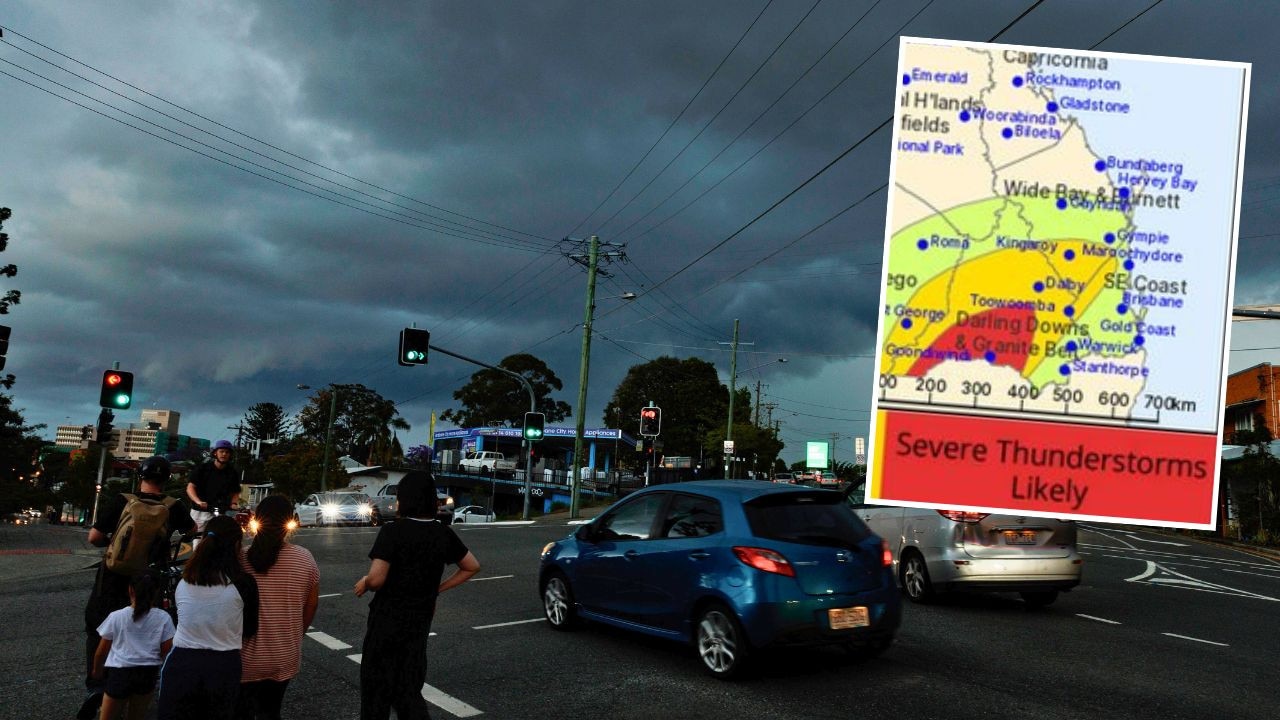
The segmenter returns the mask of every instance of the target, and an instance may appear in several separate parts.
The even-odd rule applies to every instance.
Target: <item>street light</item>
[[[734,422],[733,413],[737,378],[748,373],[763,367],[777,363],[787,363],[787,358],[777,358],[738,373],[731,368],[731,376],[726,437],[726,442],[732,441],[732,431]],[[732,452],[726,452],[726,474],[729,479],[733,478],[732,467]],[[736,342],[736,323],[735,325],[735,344]]]
[[[322,471],[320,483],[320,490],[323,494],[327,489],[327,474],[332,434],[336,411],[336,399],[338,392],[336,384],[330,384],[331,392],[331,398],[329,416],[327,424],[322,465]],[[296,386],[298,390],[308,390],[312,388],[308,385],[302,384]]]

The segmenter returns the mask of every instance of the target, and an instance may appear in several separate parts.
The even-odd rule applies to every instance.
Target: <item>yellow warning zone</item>
[[[1039,249],[1009,249],[983,253],[971,259],[958,261],[952,269],[938,273],[924,283],[906,302],[886,307],[886,339],[881,360],[883,374],[905,375],[927,349],[937,353],[955,353],[951,359],[964,359],[961,354],[968,352],[971,359],[981,359],[986,348],[964,345],[974,334],[957,332],[942,338],[949,330],[969,327],[989,337],[1032,336],[1021,375],[1029,378],[1046,358],[1045,347],[1060,344],[1065,335],[1088,335],[1088,328],[1078,327],[1078,321],[1103,290],[1107,274],[1117,271],[1117,258],[1085,252],[1086,246],[1096,250],[1099,243],[1078,239],[1041,241]],[[1025,310],[1021,322],[1035,324],[1033,335],[1026,327],[983,327],[981,313],[1000,310]],[[1006,320],[1011,313],[999,313]]]

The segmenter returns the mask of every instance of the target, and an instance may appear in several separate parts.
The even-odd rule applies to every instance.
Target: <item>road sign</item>
[[[724,443],[724,452],[727,454],[734,452],[734,440],[725,440]]]

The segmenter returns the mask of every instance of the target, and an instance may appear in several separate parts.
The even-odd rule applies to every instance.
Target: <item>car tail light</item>
[[[887,540],[883,539],[881,540],[882,560],[883,567],[888,567],[892,566],[893,560],[893,553]]]
[[[795,577],[794,569],[788,560],[780,554],[774,551],[762,548],[735,546],[732,551],[740,561],[747,565],[766,572],[778,574],[790,577]]]
[[[938,514],[952,521],[964,523],[976,523],[987,517],[990,513],[973,512],[953,510],[937,510]]]

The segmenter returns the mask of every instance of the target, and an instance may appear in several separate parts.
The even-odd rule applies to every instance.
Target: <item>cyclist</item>
[[[94,655],[101,641],[97,629],[110,613],[130,605],[129,593],[130,577],[109,570],[104,562],[99,564],[93,588],[84,612],[86,632],[86,687],[89,693],[77,716],[83,718],[93,718],[101,702],[103,690],[101,682],[92,678]],[[139,489],[137,496],[141,501],[160,503],[165,499],[164,486],[170,478],[170,463],[162,456],[153,456],[143,461],[138,469]],[[93,546],[102,547],[109,545],[128,503],[124,495],[120,495],[99,511],[97,519],[89,531],[88,540]],[[175,502],[169,509],[165,527],[161,531],[163,542],[154,545],[167,548],[173,532],[187,533],[193,530],[195,523],[188,509],[180,502]]]
[[[225,512],[236,509],[241,488],[236,472],[231,462],[233,445],[227,440],[222,439],[215,442],[211,450],[211,459],[198,467],[192,472],[185,492],[192,503],[193,515],[199,530],[203,530],[205,524],[213,515],[214,509]]]

